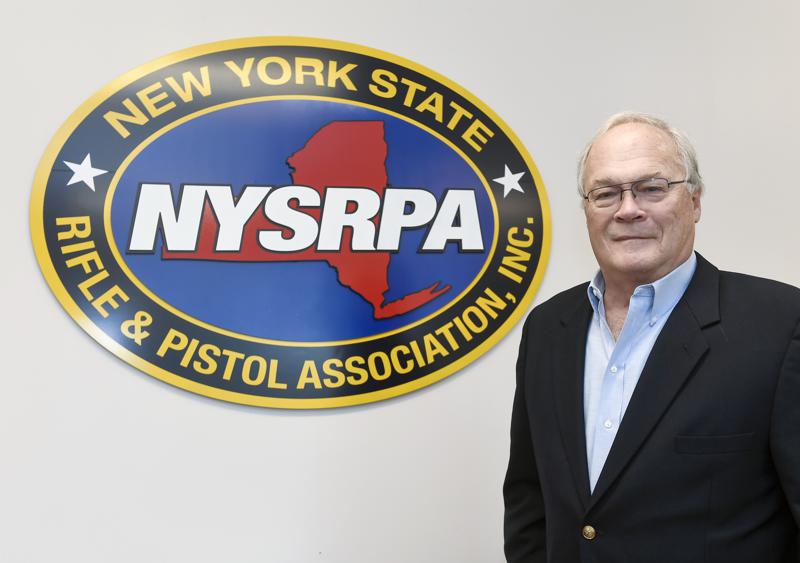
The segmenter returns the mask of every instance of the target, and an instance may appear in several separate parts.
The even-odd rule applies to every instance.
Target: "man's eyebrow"
[[[599,178],[592,181],[590,185],[592,188],[616,185],[620,183],[613,179],[606,177],[602,177],[604,178]]]
[[[618,178],[604,177],[599,178],[591,182],[590,186],[593,188],[610,186],[614,186],[626,183],[633,182],[655,178],[661,178],[665,177],[659,169],[651,172],[639,175],[638,177],[625,181],[620,181]]]

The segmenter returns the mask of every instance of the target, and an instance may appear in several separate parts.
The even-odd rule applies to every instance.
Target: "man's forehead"
[[[587,159],[587,174],[593,183],[602,176],[602,180],[619,179],[616,174],[631,175],[642,177],[660,172],[667,173],[666,169],[682,166],[675,143],[669,134],[651,125],[642,123],[626,123],[613,128],[598,137],[593,143]],[[638,178],[623,178],[622,180],[629,181]]]
[[[643,123],[626,123],[614,127],[597,138],[593,144],[590,156],[615,156],[621,153],[651,151],[655,150],[664,152],[665,156],[677,156],[677,149],[674,142],[668,133],[654,126]]]

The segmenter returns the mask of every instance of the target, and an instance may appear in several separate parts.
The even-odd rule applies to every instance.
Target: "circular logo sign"
[[[333,41],[296,38],[253,38],[198,46],[155,61],[123,75],[81,106],[54,137],[37,171],[31,205],[31,230],[37,257],[49,285],[70,315],[101,344],[128,363],[165,382],[207,396],[243,404],[291,408],[337,407],[381,400],[429,385],[473,361],[500,339],[522,315],[542,277],[549,247],[550,227],[544,189],[533,162],[511,130],[481,102],[452,82],[414,63],[371,49]]]

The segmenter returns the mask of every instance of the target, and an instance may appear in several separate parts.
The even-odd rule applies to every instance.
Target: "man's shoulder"
[[[751,291],[764,292],[777,292],[781,295],[795,298],[800,297],[800,288],[784,282],[739,272],[720,270],[720,277],[721,283],[729,284],[735,287],[747,289]]]
[[[800,288],[783,282],[747,274],[720,270],[720,303],[735,303],[765,311],[800,317]]]

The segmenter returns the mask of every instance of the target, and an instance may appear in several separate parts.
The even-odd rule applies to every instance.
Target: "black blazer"
[[[508,562],[601,563],[797,563],[800,510],[800,290],[782,283],[721,271],[700,257],[692,281],[662,330],[647,361],[593,493],[589,493],[583,410],[583,383],[586,339],[592,312],[584,284],[561,293],[533,310],[525,323],[517,368],[517,387],[512,414],[510,459],[505,482],[505,551]]]

